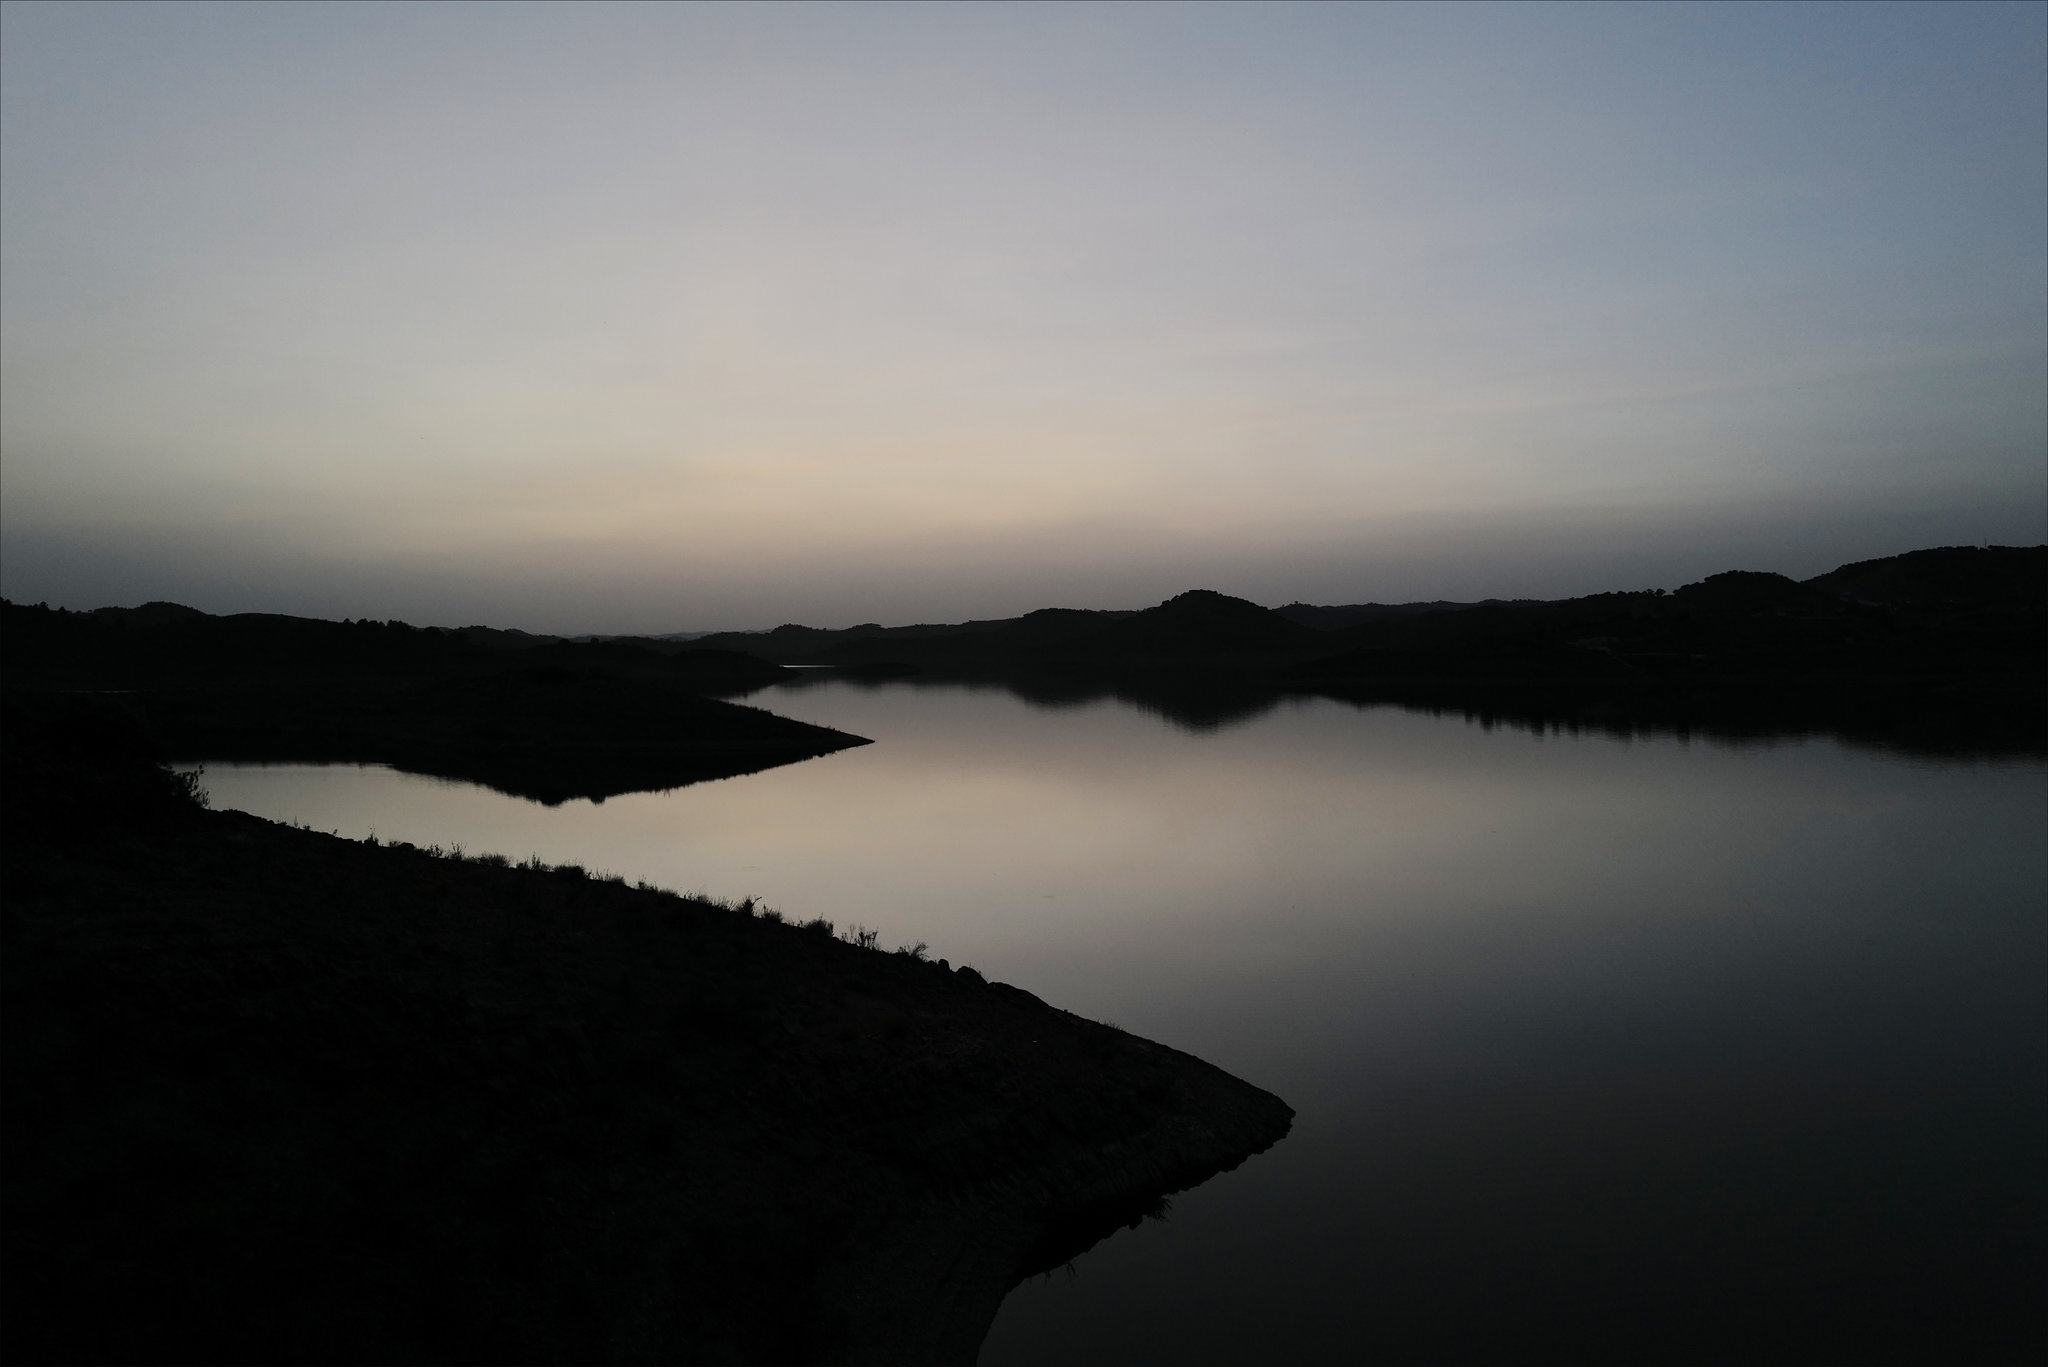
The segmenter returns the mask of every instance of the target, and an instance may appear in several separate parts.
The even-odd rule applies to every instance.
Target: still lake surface
[[[209,765],[214,804],[332,831],[563,862],[878,929],[883,946],[921,943],[1058,1005],[1190,1052],[1284,1097],[1299,1115],[1284,1143],[1008,1298],[983,1349],[983,1364],[1466,1360],[1964,1357],[2039,1343],[2048,1124],[2048,772],[2040,758],[1943,762],[1811,739],[1764,743],[1535,733],[1412,712],[1297,699],[1235,724],[1198,732],[1118,701],[1045,709],[997,689],[828,682],[755,694],[748,702],[874,739],[873,745],[724,782],[549,808],[476,787],[365,767]]]

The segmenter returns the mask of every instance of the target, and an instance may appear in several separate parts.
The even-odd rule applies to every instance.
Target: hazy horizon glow
[[[1271,603],[1569,593],[1675,584],[1735,566],[1803,574],[1927,545],[2048,539],[2048,6],[57,6],[9,3],[0,22],[0,574],[7,597],[84,607],[170,597],[212,611],[272,610],[586,632],[981,618],[1047,605],[1138,606],[1199,584]]]

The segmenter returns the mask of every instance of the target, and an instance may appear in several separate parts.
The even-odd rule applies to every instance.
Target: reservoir
[[[1287,1100],[1299,1117],[1281,1145],[1174,1201],[1171,1211],[1012,1291],[983,1348],[983,1364],[1442,1361],[1960,1360],[2022,1356],[2038,1345],[2048,1177],[2048,768],[2039,757],[1945,757],[1854,747],[1824,736],[1755,740],[1543,730],[1300,698],[1193,726],[1113,699],[1047,707],[1000,689],[825,681],[755,693],[747,702],[875,741],[828,757],[683,789],[547,807],[488,790],[369,766],[208,766],[213,804],[346,835],[532,857],[861,927],[1209,1061]]]

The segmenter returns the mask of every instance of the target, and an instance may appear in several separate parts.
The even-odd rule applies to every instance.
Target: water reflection
[[[2031,681],[2010,687],[1994,683],[1946,691],[1938,687],[1890,688],[1864,680],[1851,688],[1830,680],[1787,680],[1772,686],[1602,688],[1578,684],[1551,687],[1415,682],[1343,691],[1289,692],[1249,678],[1204,673],[1182,677],[1152,673],[1126,677],[1049,673],[965,682],[890,675],[868,678],[822,669],[766,691],[771,698],[810,688],[881,687],[931,690],[998,689],[1037,707],[1060,711],[1113,700],[1200,734],[1256,720],[1290,699],[1317,698],[1360,708],[1385,707],[1539,732],[1751,742],[1829,738],[1858,746],[1937,758],[2048,757],[2048,722]]]
[[[2048,770],[2034,758],[1942,764],[1812,739],[1742,747],[1478,723],[1317,699],[1267,699],[1258,711],[1195,730],[1174,710],[1071,696],[1055,711],[1005,690],[827,682],[754,698],[780,712],[873,738],[875,745],[743,778],[554,809],[375,769],[212,769],[215,802],[341,831],[565,860],[878,927],[886,944],[923,942],[1066,1007],[1183,1048],[1279,1093],[1300,1112],[1287,1144],[1177,1201],[1170,1219],[1117,1235],[1061,1274],[1014,1292],[984,1349],[983,1362],[1876,1359],[2024,1356],[2034,1343],[2048,1201],[2038,1157],[2048,1136]]]

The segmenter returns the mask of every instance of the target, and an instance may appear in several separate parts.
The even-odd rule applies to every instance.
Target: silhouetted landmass
[[[2039,612],[2048,606],[2048,548],[1950,547],[1852,563],[1805,582],[1807,586],[1846,600],[1896,609],[2001,613],[2017,610]]]
[[[1540,601],[1487,599],[1476,602],[1456,602],[1444,600],[1390,604],[1375,603],[1323,606],[1294,602],[1274,610],[1280,615],[1301,625],[1324,631],[1333,631],[1370,622],[1399,619],[1437,612],[1448,612],[1480,607],[1523,606]]]
[[[680,645],[640,637],[578,643],[480,626],[452,630],[367,620],[336,622],[272,614],[241,614],[219,617],[168,602],[76,613],[0,602],[0,656],[11,680],[19,685],[76,689],[129,690],[198,686],[244,686],[312,680],[402,686],[496,674],[515,669],[561,668],[670,684],[710,696],[744,693],[784,677],[781,669],[753,656],[712,650],[683,651]]]
[[[259,615],[219,618],[170,604],[78,614],[0,604],[4,826],[4,1348],[7,1358],[827,1361],[968,1360],[1008,1286],[1286,1133],[1283,1104],[1192,1059],[1078,1019],[976,976],[645,888],[347,842],[198,807],[149,751],[215,758],[376,760],[558,801],[740,772],[860,742],[720,700],[790,676],[782,664],[834,665],[838,677],[984,681],[1051,707],[1116,696],[1193,727],[1221,726],[1303,693],[1459,713],[1489,724],[1764,737],[1811,731],[1941,753],[2041,752],[2048,548],[1946,548],[1846,566],[1810,581],[1736,571],[1678,589],[1569,599],[1279,610],[1200,590],[1137,613],[1050,609],[1003,621],[578,642],[478,627],[452,631]]]
[[[1006,1290],[1283,1137],[1292,1119],[1283,1102],[1188,1056],[1076,1017],[968,970],[844,942],[823,921],[802,927],[585,874],[348,841],[201,807],[104,699],[8,696],[0,723],[4,1056],[0,1354],[10,1361],[970,1362]]]
[[[855,670],[889,667],[995,674],[1020,668],[1084,673],[1119,666],[1140,670],[1156,665],[1197,663],[1209,671],[1242,669],[1311,652],[1318,634],[1262,607],[1208,590],[1193,590],[1143,612],[1048,608],[1006,620],[891,628],[867,624],[836,631],[790,626],[759,634],[724,633],[688,643],[689,649],[750,649],[763,658],[782,663],[829,665]]]
[[[789,623],[766,632],[716,632],[676,643],[688,651],[717,650],[740,652],[782,664],[830,663],[824,657],[836,647],[859,641],[882,643],[903,642],[909,654],[922,649],[928,640],[947,640],[1015,629],[1013,639],[1028,640],[1059,636],[1070,629],[1084,632],[1092,626],[1135,615],[1127,611],[1098,611],[1067,609],[1044,609],[1016,619],[977,620],[955,624],[918,624],[893,628],[870,622],[843,629],[812,628]],[[887,648],[868,652],[887,657]]]
[[[476,627],[451,632],[390,622],[331,622],[259,613],[216,618],[172,603],[75,613],[9,604],[0,607],[0,670],[10,687],[122,695],[125,706],[165,752],[194,759],[386,763],[405,770],[480,782],[513,794],[549,802],[653,789],[746,773],[864,743],[860,739],[712,697],[752,691],[786,676],[783,668],[749,656],[631,640],[578,643]]]
[[[1827,731],[1860,742],[1942,753],[2039,752],[2048,746],[2043,704],[2048,635],[2042,592],[2048,581],[2048,548],[1949,548],[1850,566],[1802,584],[1772,573],[1727,572],[1669,593],[1610,594],[1513,608],[1486,608],[1362,626],[1336,635],[1350,650],[1291,668],[1290,681],[1333,696],[1458,711],[1539,726],[1597,727],[1615,731],[1674,730],[1743,737]]]
[[[1229,725],[1300,694],[1390,704],[1530,727],[1751,737],[1829,733],[1859,742],[1953,755],[2048,751],[2048,719],[2041,704],[2048,657],[2048,547],[1954,547],[1852,564],[1800,584],[1777,574],[1731,571],[1676,590],[1608,593],[1567,600],[1265,607],[1197,589],[1140,612],[1046,608],[1014,619],[833,629],[786,625],[769,632],[572,640],[476,626],[448,632],[391,622],[328,622],[261,614],[215,617],[170,603],[76,614],[5,604],[0,661],[12,685],[129,694],[129,707],[168,749],[191,757],[368,761],[477,782],[548,801],[660,787],[753,771],[860,741],[717,700],[799,678],[783,666],[829,667],[837,678],[991,682],[1047,707],[1115,697],[1198,730]]]
[[[1945,753],[2038,752],[2048,747],[2042,692],[2048,677],[2048,547],[1940,548],[1851,565],[1803,583],[1771,573],[1730,571],[1678,589],[1602,594],[1567,600],[1270,609],[1201,590],[1131,614],[1048,609],[1006,621],[887,630],[867,625],[836,632],[790,626],[759,635],[727,634],[692,643],[707,648],[750,648],[783,663],[834,666],[852,677],[985,680],[1051,705],[1114,696],[1200,729],[1255,715],[1289,695],[1321,695],[1362,703],[1382,702],[1531,726],[1751,736],[1834,733],[1854,741]]]

